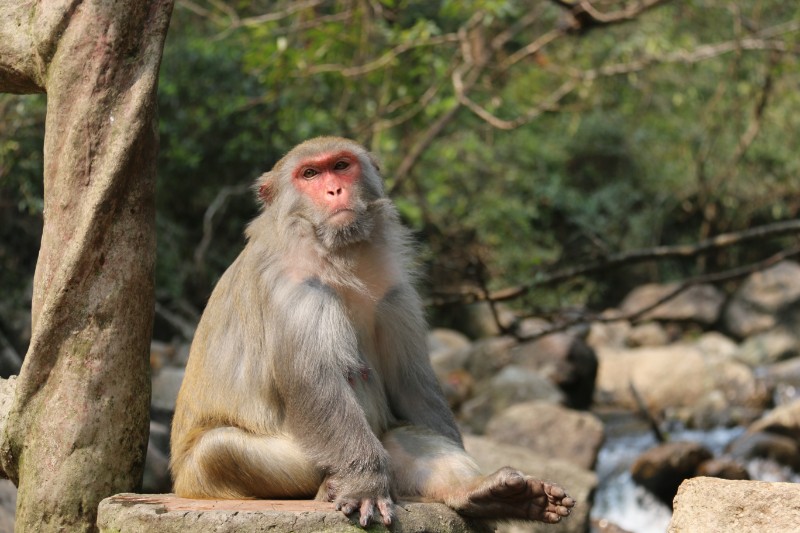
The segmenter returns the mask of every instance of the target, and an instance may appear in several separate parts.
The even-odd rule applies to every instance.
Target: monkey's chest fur
[[[370,426],[376,435],[382,435],[394,422],[384,384],[384,365],[382,359],[385,355],[380,352],[378,342],[380,313],[378,309],[380,300],[384,298],[389,288],[383,284],[369,284],[367,292],[344,289],[337,290],[358,340],[359,363],[348,369],[345,377],[356,396]]]

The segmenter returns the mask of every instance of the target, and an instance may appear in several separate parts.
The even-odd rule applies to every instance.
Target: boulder
[[[778,327],[771,330],[757,334],[746,339],[736,351],[735,358],[740,361],[752,367],[767,365],[797,356],[800,351],[800,339],[795,335],[784,328]]]
[[[602,349],[597,352],[600,362],[598,374],[596,401],[603,404],[637,410],[637,404],[630,388],[634,386],[651,412],[658,413],[677,408],[718,410],[733,407],[763,409],[770,400],[767,391],[755,378],[750,368],[713,351],[708,352],[698,344],[678,343],[662,347],[645,347],[626,350]]]
[[[511,362],[511,349],[518,344],[514,337],[504,336],[499,337],[491,337],[477,340],[472,344],[467,357],[466,368],[475,379],[479,381],[490,377],[494,375],[501,369]]]
[[[150,425],[150,432],[145,461],[145,465],[142,489],[145,492],[154,493],[169,492],[171,489],[171,479],[169,469],[170,441],[169,443],[170,435],[169,428],[166,424],[151,420]]]
[[[777,407],[760,419],[756,421],[748,427],[748,432],[759,432],[764,431],[787,436],[800,442],[800,398],[788,404]]]
[[[617,320],[609,322],[593,322],[590,327],[586,342],[591,347],[596,350],[603,348],[613,348],[620,349],[628,347],[628,337],[632,329],[632,325],[627,320]],[[615,312],[607,312],[608,315]]]
[[[456,409],[471,395],[474,379],[465,369],[466,363],[470,352],[471,342],[466,336],[457,331],[441,328],[437,328],[428,333],[428,340],[429,358],[451,409]]]
[[[797,531],[800,523],[800,484],[726,480],[702,477],[685,480],[673,502],[674,513],[668,529],[668,533],[709,533],[730,532],[745,533],[786,532]]]
[[[582,468],[569,460],[562,460],[539,454],[520,446],[500,443],[488,438],[467,435],[464,439],[465,448],[476,460],[483,471],[489,473],[505,466],[511,466],[535,477],[561,486],[577,503],[570,516],[557,525],[541,524],[502,524],[498,526],[497,533],[583,533],[588,531],[591,509],[598,480],[594,472]]]
[[[587,469],[594,468],[599,450],[604,440],[604,428],[602,422],[591,413],[572,410],[555,404],[539,401],[534,401],[513,405],[490,419],[486,428],[486,434],[494,440],[508,444],[523,446],[543,456],[565,460]]]
[[[142,490],[146,492],[157,493],[170,492],[172,484],[169,468],[169,459],[168,454],[163,452],[155,445],[151,439],[148,444],[145,461],[145,465],[142,486]]]
[[[298,533],[363,533],[364,529],[340,512],[334,510],[332,503],[312,501],[272,500],[194,500],[181,498],[171,494],[119,494],[103,500],[99,505],[97,524],[100,533],[178,533],[189,532],[196,533],[284,531]],[[394,533],[407,533],[425,531],[434,531],[444,533],[488,533],[494,529],[485,521],[466,519],[442,504],[418,503],[401,503],[395,506],[395,519],[390,530]],[[384,526],[373,525],[369,531],[388,531]]]
[[[17,488],[10,480],[4,479],[0,479],[0,531],[7,532],[14,532],[17,493]]]
[[[151,340],[150,347],[150,363],[151,369],[155,372],[170,364],[174,358],[176,353],[176,346],[172,344],[156,340]]]
[[[647,489],[667,505],[671,503],[680,485],[684,480],[694,476],[700,464],[712,458],[712,453],[700,443],[675,441],[662,444],[647,450],[640,455],[631,467],[631,474],[634,481]]]
[[[643,314],[640,320],[653,320],[691,322],[707,325],[714,324],[719,318],[725,299],[725,295],[713,285],[703,284],[689,287],[670,300]],[[650,307],[676,289],[679,284],[647,284],[636,288],[627,295],[620,307],[623,312],[627,314],[634,313]]]
[[[598,361],[594,350],[582,340],[567,333],[554,333],[535,340],[522,343],[511,350],[512,361],[518,365],[529,368],[545,376],[565,393],[568,406],[580,409],[588,409],[592,403],[598,366]]]
[[[151,405],[153,408],[165,411],[174,412],[177,397],[185,372],[183,368],[166,366],[152,376],[152,390]]]
[[[534,371],[517,365],[509,365],[503,369],[496,375],[479,386],[476,395],[461,406],[460,415],[461,420],[473,431],[477,433],[483,433],[487,422],[493,415],[514,404],[535,400],[540,400],[550,403],[560,404],[565,401],[564,393],[547,379]]]
[[[429,358],[435,371],[440,378],[450,372],[464,369],[471,344],[468,338],[462,334],[452,330],[440,329],[436,329],[429,332],[428,339]]]
[[[764,431],[754,432],[748,431],[728,445],[727,452],[734,458],[745,460],[755,458],[769,459],[780,464],[788,466],[800,473],[800,443],[797,439],[783,435]]]
[[[792,306],[800,299],[800,264],[792,261],[783,261],[767,269],[750,275],[731,298],[723,313],[723,322],[726,330],[738,338],[745,338],[770,329],[778,325],[778,315]]]
[[[478,302],[474,304],[453,306],[447,309],[439,322],[448,327],[461,332],[473,339],[496,336],[503,333],[497,323],[488,302]],[[504,328],[512,328],[517,320],[516,315],[507,307],[501,304],[496,304],[496,309],[500,322]]]
[[[726,458],[716,458],[705,461],[698,466],[696,472],[697,476],[713,477],[734,480],[746,480],[750,479],[749,471],[740,463],[732,459]]]
[[[800,357],[796,357],[791,359],[770,365],[762,369],[765,384],[773,390],[776,397],[776,403],[782,404],[800,399]]]
[[[629,333],[627,340],[627,345],[631,347],[652,346],[662,346],[670,343],[671,339],[665,328],[659,322],[647,322],[634,326]]]

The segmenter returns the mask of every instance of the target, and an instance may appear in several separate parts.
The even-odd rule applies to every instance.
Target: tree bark
[[[46,92],[48,100],[44,152],[44,228],[34,281],[31,343],[16,384],[0,446],[0,462],[7,475],[19,486],[16,521],[18,531],[93,531],[99,500],[115,493],[136,490],[141,482],[148,435],[150,383],[148,357],[154,306],[155,224],[154,192],[157,145],[156,87],[164,41],[174,0],[129,1],[97,0],[0,0],[0,92]]]

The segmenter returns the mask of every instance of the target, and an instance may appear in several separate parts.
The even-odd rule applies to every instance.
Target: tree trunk
[[[99,500],[112,494],[134,490],[140,485],[148,435],[150,381],[148,359],[154,304],[155,221],[154,192],[157,140],[156,87],[162,49],[174,0],[129,1],[97,0],[0,0],[0,92],[47,92],[48,103],[44,152],[44,229],[34,281],[31,343],[15,387],[2,439],[2,467],[19,488],[16,519],[17,531],[93,531]]]

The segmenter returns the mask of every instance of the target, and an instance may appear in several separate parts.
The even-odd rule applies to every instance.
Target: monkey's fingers
[[[393,519],[393,508],[394,506],[392,500],[385,498],[379,498],[377,504],[380,515],[381,515],[383,524],[388,527],[392,523]]]
[[[371,523],[374,510],[374,500],[370,498],[364,498],[361,503],[360,512],[360,525],[365,528]]]
[[[342,512],[347,516],[349,516],[359,509],[358,501],[353,499],[348,499],[346,500],[342,500],[337,502],[335,506],[336,510]]]

